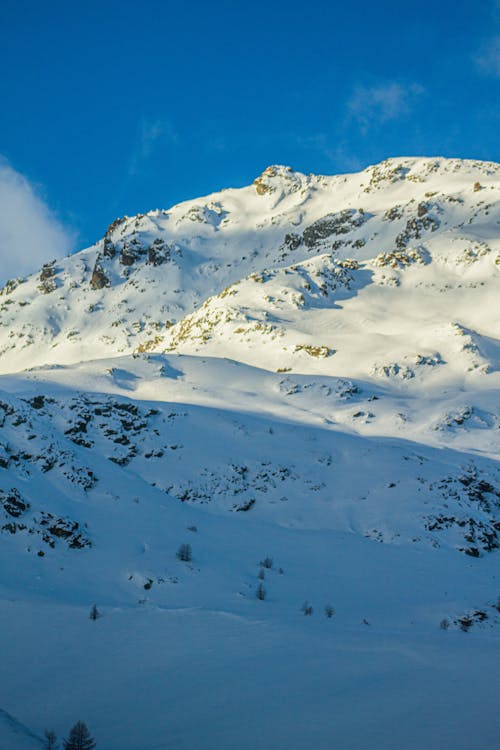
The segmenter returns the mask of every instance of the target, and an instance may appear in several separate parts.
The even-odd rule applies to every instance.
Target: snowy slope
[[[3,642],[0,706],[41,736],[46,726],[64,737],[77,718],[85,720],[103,748],[126,750],[303,747],[377,748],[497,747],[492,650],[498,647],[500,514],[499,428],[500,342],[500,166],[491,163],[437,159],[392,159],[357,174],[331,177],[305,176],[284,167],[270,167],[250,186],[114,222],[100,242],[25,279],[10,282],[0,294],[0,626]],[[21,735],[3,742],[14,750],[31,747]],[[177,558],[180,545],[191,545],[192,561]],[[94,602],[102,614],[95,622],[88,617]]]
[[[0,746],[1,750],[10,750],[14,748],[21,750],[41,750],[42,746],[42,738],[37,736],[4,710],[0,709]]]
[[[50,266],[19,284],[9,281],[2,294],[2,331],[0,365],[3,372],[49,362],[72,362],[117,353],[130,353],[139,348],[159,349],[169,327],[216,294],[250,274],[287,266],[332,250],[338,260],[374,261],[359,275],[359,283],[375,288],[369,294],[388,294],[381,286],[406,282],[402,269],[410,268],[409,285],[424,299],[432,292],[437,307],[454,310],[458,283],[468,298],[474,299],[474,289],[493,274],[498,256],[498,222],[500,217],[497,164],[437,159],[393,159],[358,174],[333,177],[304,176],[284,167],[269,167],[251,187],[226,191],[160,211],[114,221],[103,239],[93,247]],[[499,319],[495,317],[478,332],[487,336]],[[420,269],[420,265],[430,265],[434,257],[438,268]],[[438,298],[436,286],[444,288]]]

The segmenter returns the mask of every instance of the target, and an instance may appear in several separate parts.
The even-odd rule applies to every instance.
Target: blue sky
[[[421,0],[417,3],[388,1],[347,3],[306,0],[201,3],[105,1],[41,2],[3,0],[0,21],[0,156],[0,201],[13,188],[37,204],[39,218],[61,231],[61,246],[83,247],[95,241],[115,217],[162,207],[224,187],[246,185],[270,163],[284,163],[304,172],[331,173],[356,170],[392,155],[440,155],[499,160],[500,0]],[[11,210],[3,231],[0,205],[0,254],[17,255]],[[63,251],[56,242],[52,256]]]

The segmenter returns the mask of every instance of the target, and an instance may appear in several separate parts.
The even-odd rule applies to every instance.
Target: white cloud
[[[7,161],[0,157],[0,285],[10,278],[26,275],[35,271],[45,262],[55,258],[60,258],[69,252],[75,240],[75,233],[64,226],[51,211],[32,184],[21,174],[12,168]]]
[[[179,136],[169,119],[155,119],[143,118],[140,123],[137,141],[130,160],[129,167],[129,175],[134,176],[138,171],[142,163],[150,158],[158,144],[163,143],[177,144],[179,140]]]
[[[331,138],[325,133],[320,132],[312,135],[300,136],[295,136],[295,141],[301,148],[314,150],[318,152],[338,169],[353,171],[358,171],[363,168],[363,163],[348,149],[345,143],[337,143],[333,146],[331,143]]]
[[[417,98],[424,93],[424,88],[419,84],[415,83],[405,86],[395,82],[391,82],[370,87],[357,87],[354,91],[347,104],[349,115],[357,121],[364,133],[373,125],[378,125],[405,116],[409,113]]]
[[[500,35],[497,35],[483,44],[475,58],[476,64],[481,72],[487,75],[491,75],[496,77],[500,77]]]

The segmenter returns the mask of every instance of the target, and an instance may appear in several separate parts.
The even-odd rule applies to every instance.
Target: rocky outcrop
[[[90,285],[93,290],[98,290],[110,286],[110,282],[104,271],[99,258],[96,261],[92,274],[90,282]]]
[[[154,266],[158,266],[170,260],[171,256],[172,248],[161,239],[157,238],[148,248],[148,262]]]
[[[39,278],[40,283],[38,289],[44,294],[50,293],[56,289],[55,272],[55,260],[48,263],[44,264],[40,273]]]

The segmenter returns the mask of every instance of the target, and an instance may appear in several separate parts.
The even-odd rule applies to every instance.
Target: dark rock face
[[[119,260],[121,264],[128,267],[133,265],[135,260],[134,254],[124,247],[120,255]]]
[[[338,213],[330,214],[318,220],[305,229],[303,235],[304,244],[308,247],[312,247],[317,243],[334,235],[345,234],[362,225],[368,217],[362,210],[347,209]]]
[[[156,238],[148,250],[148,262],[154,266],[158,266],[170,260],[171,256],[171,250],[170,246],[159,238]]]
[[[45,397],[42,395],[38,395],[34,397],[29,401],[30,404],[33,408],[38,410],[43,408],[45,404]]]
[[[90,540],[82,531],[78,522],[72,520],[67,518],[55,518],[51,513],[42,512],[38,522],[42,529],[42,539],[54,549],[56,540],[60,539],[66,541],[70,549],[81,549],[92,546]]]
[[[90,285],[92,289],[97,290],[110,286],[110,282],[98,260],[97,259],[91,276]]]
[[[419,209],[419,214],[420,218],[413,218],[409,219],[403,231],[398,234],[395,241],[396,246],[401,249],[405,248],[410,242],[416,239],[420,239],[423,231],[436,231],[440,225],[440,221],[427,213],[427,207],[424,212],[420,207],[425,204],[420,204]]]
[[[109,225],[104,236],[110,238],[111,235],[117,227],[124,223],[125,219],[121,218],[117,218]]]
[[[104,237],[103,253],[104,257],[110,258],[114,257],[116,253],[116,249],[114,244],[108,237]]]
[[[51,278],[55,275],[55,261],[44,264],[40,273],[39,280],[43,282]]]
[[[300,236],[294,233],[286,234],[284,240],[284,244],[288,250],[293,251],[297,249],[301,245],[302,241]]]
[[[146,255],[147,249],[135,236],[132,239],[123,243],[122,249],[119,258],[119,262],[124,266],[129,267]]]
[[[118,218],[110,224],[106,231],[104,235],[103,242],[103,256],[107,258],[111,258],[115,257],[117,251],[115,244],[112,240],[112,233],[126,220]]]
[[[23,500],[19,492],[16,488],[12,488],[9,492],[1,491],[0,489],[0,505],[3,506],[4,511],[10,516],[16,518],[20,517],[29,507],[29,503]]]
[[[44,264],[40,273],[39,278],[40,283],[38,289],[44,294],[48,294],[55,290],[57,286],[55,278],[55,261]]]

